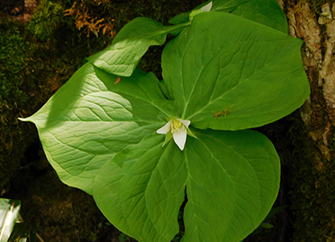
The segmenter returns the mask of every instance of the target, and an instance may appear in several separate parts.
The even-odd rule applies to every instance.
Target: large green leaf
[[[250,130],[229,132],[205,130],[205,131],[194,132],[198,139],[190,138],[185,149],[186,164],[189,173],[186,185],[187,196],[188,200],[184,212],[185,234],[182,241],[187,242],[203,242],[207,241],[234,242],[241,241],[255,229],[259,226],[269,212],[277,196],[280,178],[280,160],[271,142],[261,134]]]
[[[229,13],[251,20],[262,24],[286,33],[288,32],[288,26],[285,14],[284,13],[276,0],[213,0],[213,5],[211,11],[224,12]],[[190,12],[180,14],[170,20],[169,23],[174,24],[178,24],[190,21],[189,20],[189,16]],[[210,2],[210,1],[202,4],[194,9],[199,9]]]
[[[151,45],[162,45],[165,41],[166,37],[168,33],[176,34],[191,23],[183,23],[179,25],[169,26],[167,27],[156,21],[145,17],[140,17],[133,20],[125,26],[118,34],[111,45],[103,50],[87,58],[87,60],[99,68],[113,74],[121,76],[131,76],[140,59],[146,52]]]
[[[260,23],[264,25],[280,31],[287,34],[288,32],[288,26],[286,17],[283,11],[280,6],[276,0],[248,0],[242,2],[244,3],[234,8],[231,12],[232,14]],[[227,0],[220,0],[224,2],[227,2]]]
[[[129,78],[122,78],[121,82],[115,85],[116,77],[98,69],[87,63],[80,69],[74,75],[37,113],[30,117],[22,120],[34,122],[37,126],[40,138],[47,158],[58,174],[61,180],[68,185],[82,189],[88,193],[92,193],[92,181],[98,170],[118,152],[130,144],[138,143],[145,135],[155,132],[160,127],[166,123],[166,119],[171,116],[169,112],[170,102],[164,98],[163,94],[159,92],[159,82],[153,74],[146,74],[138,70]]]
[[[135,238],[139,241],[148,241],[152,242],[161,241],[170,242],[179,229],[177,220],[179,209],[184,200],[185,193],[184,186],[187,174],[185,165],[183,162],[183,155],[177,146],[172,142],[162,148],[164,139],[163,135],[154,134],[144,138],[138,145],[129,147],[123,152],[116,155],[112,162],[108,162],[99,172],[94,182],[94,191],[93,195],[100,209],[111,222],[121,231]]]
[[[191,120],[193,126],[202,129],[209,128],[227,130],[237,130],[260,126],[274,121],[287,115],[302,105],[309,94],[309,84],[301,62],[300,49],[302,41],[260,24],[226,13],[211,12],[195,15],[191,26],[183,31],[178,37],[168,43],[163,52],[162,63],[164,82],[181,110],[180,118]]]
[[[184,212],[185,233],[183,241],[188,242],[213,242],[240,241],[250,233],[261,223],[268,213],[277,195],[279,184],[279,176],[280,170],[279,159],[271,142],[264,136],[254,131],[194,131],[198,138],[189,137],[184,151],[180,151],[173,141],[162,147],[164,139],[161,135],[155,134],[147,136],[138,144],[129,146],[123,151],[118,154],[100,170],[94,181],[94,198],[102,212],[118,229],[140,241],[155,242],[162,241],[170,242],[178,231],[178,225],[177,214],[184,199],[185,185],[188,199]]]

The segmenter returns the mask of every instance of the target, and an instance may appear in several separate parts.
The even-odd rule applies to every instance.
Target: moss
[[[34,35],[38,38],[42,40],[50,40],[53,36],[57,28],[58,28],[63,17],[63,9],[61,5],[55,2],[45,0],[41,0],[32,18],[29,22],[27,29]]]
[[[24,70],[26,66],[25,61],[25,51],[27,47],[27,44],[20,33],[20,27],[7,18],[0,22],[0,40],[1,44],[0,69],[0,141],[0,191],[2,191],[12,175],[19,165],[19,160],[22,156],[25,146],[23,145],[19,146],[17,151],[15,145],[17,141],[14,137],[22,138],[23,133],[19,128],[20,125],[16,118],[19,115],[23,115],[21,108],[28,101],[28,95],[20,88],[24,83]]]
[[[0,35],[1,49],[0,64],[1,68],[0,77],[0,86],[1,90],[0,94],[1,102],[0,110],[4,111],[3,110],[9,106],[5,101],[11,97],[16,96],[18,100],[22,100],[24,102],[27,98],[25,93],[18,89],[18,85],[21,85],[23,81],[22,71],[25,67],[24,55],[26,46],[27,45],[24,40],[20,33],[19,27],[9,20],[0,24]],[[14,106],[18,106],[18,104],[14,102]]]
[[[60,45],[58,41],[40,41],[34,36],[30,34],[22,24],[13,20],[11,16],[0,14],[0,40],[1,44],[0,69],[0,176],[0,190],[1,194],[8,189],[8,183],[15,171],[20,165],[20,161],[24,156],[25,150],[33,140],[37,138],[36,130],[32,124],[25,124],[18,121],[17,117],[25,117],[32,114],[38,110],[47,100],[74,72],[81,65],[83,58],[89,54],[86,42],[78,44],[79,39],[70,34],[60,36],[62,29],[58,28],[54,35],[53,40],[58,40],[62,38],[64,42]]]

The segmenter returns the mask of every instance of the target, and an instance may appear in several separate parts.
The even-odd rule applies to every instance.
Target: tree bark
[[[335,64],[334,60],[335,34],[335,3],[321,3],[326,1],[311,1],[278,0],[285,12],[289,23],[289,34],[305,41],[305,45],[302,48],[302,56],[303,64],[310,82],[311,90],[311,95],[300,110],[300,114],[302,122],[299,128],[294,131],[295,159],[291,160],[290,168],[292,172],[290,183],[292,190],[291,200],[294,217],[294,231],[292,241],[335,241],[335,154],[334,150],[335,138],[334,134],[335,118]]]

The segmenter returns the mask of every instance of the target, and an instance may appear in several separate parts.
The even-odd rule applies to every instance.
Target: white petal
[[[170,130],[171,124],[170,120],[168,123],[158,130],[156,132],[159,134],[167,134]]]
[[[182,150],[184,149],[186,141],[187,135],[187,129],[182,128],[178,131],[173,132],[173,138],[178,147]]]
[[[201,10],[205,12],[209,12],[211,10],[212,6],[212,2],[210,2],[210,3],[202,7]]]
[[[186,126],[187,129],[190,124],[191,122],[192,121],[179,119],[177,117],[177,121],[178,120]]]

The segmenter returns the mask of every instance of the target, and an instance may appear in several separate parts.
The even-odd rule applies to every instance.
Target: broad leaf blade
[[[191,242],[218,241],[222,242],[231,241],[241,241],[255,229],[259,226],[269,212],[277,196],[280,178],[280,165],[279,158],[271,142],[263,135],[257,132],[249,130],[245,131],[225,132],[205,130],[205,131],[194,132],[198,139],[190,138],[185,153],[188,170],[188,179],[186,184],[188,200],[184,212],[185,235],[182,241]]]
[[[169,112],[170,102],[164,98],[163,94],[159,93],[159,81],[151,74],[145,74],[138,69],[131,78],[122,78],[121,82],[115,85],[116,76],[108,74],[87,63],[34,115],[22,121],[32,121],[36,124],[45,153],[49,161],[57,172],[61,180],[68,185],[82,189],[88,193],[92,193],[92,181],[99,169],[117,153],[130,144],[138,143],[145,136],[154,132],[166,122],[166,118],[170,116]]]
[[[175,144],[171,142],[167,145],[162,147],[164,139],[163,135],[154,134],[146,137],[138,144],[134,146],[130,146],[124,151],[115,156],[112,162],[107,163],[100,171],[94,181],[94,198],[99,208],[104,214],[118,229],[140,241],[161,241],[170,242],[179,231],[178,220],[177,220],[179,209],[184,200],[184,188],[187,174],[185,165],[183,162],[183,155]]]
[[[109,73],[116,75],[128,77],[131,76],[137,65],[140,59],[146,52],[151,45],[162,45],[165,41],[167,34],[179,32],[184,28],[189,25],[188,23],[167,27],[156,21],[145,17],[140,17],[133,20],[124,27],[118,34],[111,45],[102,51],[95,54],[87,58],[88,61],[97,67]]]
[[[288,30],[288,26],[285,14],[282,10],[277,1],[273,0],[213,0],[213,5],[211,11],[230,13],[253,21],[260,23],[264,25],[278,30],[287,34]],[[178,15],[170,20],[169,23],[174,24],[178,24],[189,21],[189,16],[190,12],[185,13]],[[209,1],[196,7],[194,10],[199,9],[210,2]]]
[[[270,141],[264,136],[254,131],[193,131],[198,138],[189,137],[184,151],[180,151],[172,140],[162,148],[164,137],[154,134],[146,137],[138,144],[129,146],[123,151],[118,154],[100,170],[94,181],[94,198],[98,206],[104,214],[118,229],[140,241],[163,241],[170,242],[178,230],[177,214],[184,198],[185,185],[188,199],[184,212],[185,234],[183,241],[188,242],[211,242],[240,241],[259,226],[269,212],[278,192],[280,167],[278,155]]]
[[[164,81],[179,106],[181,118],[191,120],[193,126],[202,129],[209,128],[227,130],[237,130],[260,126],[274,121],[287,115],[302,105],[309,94],[309,84],[301,62],[300,49],[302,41],[272,29],[248,20],[224,13],[209,12],[195,16],[191,26],[170,42],[163,51],[162,64]],[[217,24],[226,22],[232,24]]]
[[[287,34],[288,32],[288,25],[286,17],[283,11],[280,6],[276,0],[250,0],[248,1],[244,1],[244,3],[236,7],[231,13],[238,16],[260,23],[264,25],[280,31]]]

